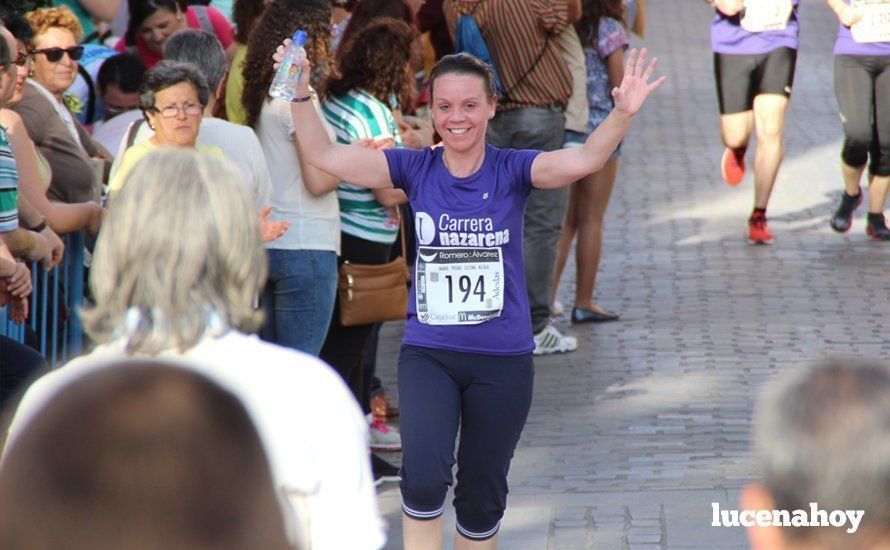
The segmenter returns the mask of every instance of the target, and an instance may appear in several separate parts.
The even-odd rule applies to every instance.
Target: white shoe
[[[399,431],[395,428],[386,424],[380,419],[369,414],[367,416],[369,424],[370,447],[372,451],[385,452],[396,452],[401,450],[401,439]]]
[[[553,324],[547,326],[544,330],[534,335],[535,346],[534,355],[545,355],[559,353],[571,352],[577,350],[578,346],[577,338],[561,334]]]
[[[551,313],[554,317],[562,315],[565,311],[563,303],[558,300],[554,300],[554,301],[551,305],[550,310],[551,308]]]

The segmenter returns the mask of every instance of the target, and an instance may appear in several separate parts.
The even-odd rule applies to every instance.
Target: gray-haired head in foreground
[[[206,336],[220,333],[230,328],[249,334],[258,330],[263,316],[254,307],[254,301],[267,277],[266,255],[261,243],[255,206],[239,170],[223,159],[185,148],[161,147],[142,158],[128,175],[122,188],[111,200],[94,253],[90,276],[95,305],[82,313],[85,331],[99,344],[124,339],[128,353],[154,355],[165,350],[188,350]]]
[[[794,369],[764,391],[756,409],[754,439],[765,485],[779,510],[809,509],[809,503],[816,502],[821,510],[865,510],[857,537],[890,536],[890,369],[883,365],[859,361],[831,360],[813,367]],[[790,528],[785,531],[790,538],[818,538],[846,537],[840,547],[852,548],[849,534],[824,530]]]
[[[192,84],[197,91],[198,99],[202,106],[206,106],[209,99],[209,89],[207,80],[193,64],[163,60],[146,72],[139,90],[139,109],[145,112],[153,110],[156,106],[156,94],[161,91],[184,82]]]
[[[193,64],[203,74],[207,81],[211,94],[215,92],[225,76],[229,68],[226,54],[216,36],[205,31],[194,29],[185,29],[176,32],[164,42],[163,51],[165,59],[180,62]]]

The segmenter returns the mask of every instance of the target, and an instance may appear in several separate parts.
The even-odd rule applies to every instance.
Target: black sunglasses
[[[20,51],[17,56],[13,61],[13,64],[20,67],[23,67],[30,64],[31,60],[30,56],[25,53]]]
[[[65,49],[56,47],[52,48],[40,49],[32,50],[31,54],[44,54],[49,62],[58,62],[62,59],[63,55],[67,53],[69,57],[72,61],[77,61],[82,58],[84,51],[84,46],[77,46]]]

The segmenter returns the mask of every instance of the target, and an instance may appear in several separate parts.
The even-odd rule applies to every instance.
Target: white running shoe
[[[551,308],[551,314],[555,317],[560,316],[566,311],[562,302],[558,300],[554,300],[554,301],[551,305],[550,310]]]
[[[386,424],[380,419],[370,414],[367,416],[369,423],[370,447],[372,451],[383,452],[396,452],[401,450],[401,439],[399,431],[396,428]]]
[[[542,331],[534,335],[535,346],[534,355],[550,355],[548,354],[571,352],[577,350],[578,346],[577,338],[561,334],[555,326],[550,324]]]

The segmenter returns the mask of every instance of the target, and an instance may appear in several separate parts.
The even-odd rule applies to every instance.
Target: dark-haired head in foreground
[[[268,462],[254,425],[238,399],[201,375],[160,363],[131,361],[126,364],[113,363],[70,384],[54,397],[18,434],[7,450],[0,473],[0,545],[4,550],[157,549],[221,550],[290,549]]]

